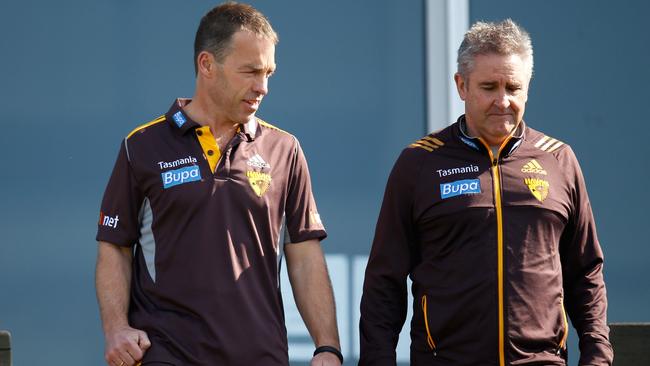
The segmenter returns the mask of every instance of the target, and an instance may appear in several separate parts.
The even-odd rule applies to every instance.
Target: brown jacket
[[[465,120],[462,116],[458,122],[439,132],[422,138],[403,151],[389,177],[367,268],[361,305],[361,365],[394,365],[397,339],[406,316],[406,277],[411,276],[414,301],[411,329],[411,365],[565,365],[569,316],[580,337],[581,365],[611,365],[613,356],[606,323],[607,302],[602,273],[603,258],[583,177],[575,156],[569,146],[521,124],[495,156],[481,140],[468,137],[460,130]]]

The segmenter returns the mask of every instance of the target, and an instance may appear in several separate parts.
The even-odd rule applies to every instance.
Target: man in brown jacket
[[[466,34],[458,52],[458,71],[454,76],[460,97],[465,103],[465,114],[449,127],[418,140],[403,151],[389,177],[366,273],[361,308],[361,365],[396,365],[395,348],[407,311],[406,276],[413,280],[412,292],[415,299],[411,324],[411,365],[567,365],[568,318],[572,321],[580,339],[580,365],[611,365],[613,356],[606,319],[607,300],[602,272],[603,259],[584,179],[574,153],[568,145],[527,126],[523,118],[533,66],[532,46],[529,35],[510,19],[499,23],[475,23]]]

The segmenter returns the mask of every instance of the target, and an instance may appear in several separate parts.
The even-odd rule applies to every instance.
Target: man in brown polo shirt
[[[106,341],[105,359],[109,365],[288,365],[287,338],[280,292],[279,271],[284,251],[291,283],[298,307],[317,348],[312,361],[313,365],[338,365],[342,362],[331,286],[319,241],[327,237],[312,194],[308,168],[300,146],[295,137],[255,117],[263,97],[268,93],[268,80],[275,69],[274,53],[277,36],[264,16],[249,5],[227,3],[213,9],[203,17],[195,39],[196,90],[193,99],[176,99],[167,113],[135,129],[124,139],[102,202],[97,237],[99,242],[96,279],[97,294]]]
[[[452,125],[416,141],[403,151],[389,177],[365,277],[360,320],[361,356],[360,365],[395,365],[395,348],[407,312],[406,277],[411,276],[414,301],[411,329],[411,365],[567,365],[566,343],[570,318],[580,338],[580,365],[611,365],[613,356],[606,319],[607,300],[602,272],[603,259],[584,179],[575,155],[568,145],[529,127],[523,120],[533,66],[532,46],[528,34],[510,19],[499,23],[475,23],[467,33],[458,51],[458,71],[455,76],[458,92],[465,105],[465,113]]]

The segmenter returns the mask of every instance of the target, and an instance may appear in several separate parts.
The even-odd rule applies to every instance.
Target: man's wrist
[[[339,349],[336,348],[331,346],[321,346],[317,347],[312,356],[316,356],[317,354],[325,352],[332,353],[337,356],[337,357],[340,361],[341,364],[343,364],[344,360],[343,356]]]

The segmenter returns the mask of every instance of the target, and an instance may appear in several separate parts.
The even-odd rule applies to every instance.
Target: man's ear
[[[461,100],[465,101],[466,95],[466,90],[467,84],[465,78],[460,74],[455,72],[454,77],[454,78],[459,96],[460,96]]]
[[[197,72],[204,77],[209,78],[213,77],[214,72],[216,65],[216,60],[213,54],[207,51],[201,51],[197,57]]]

